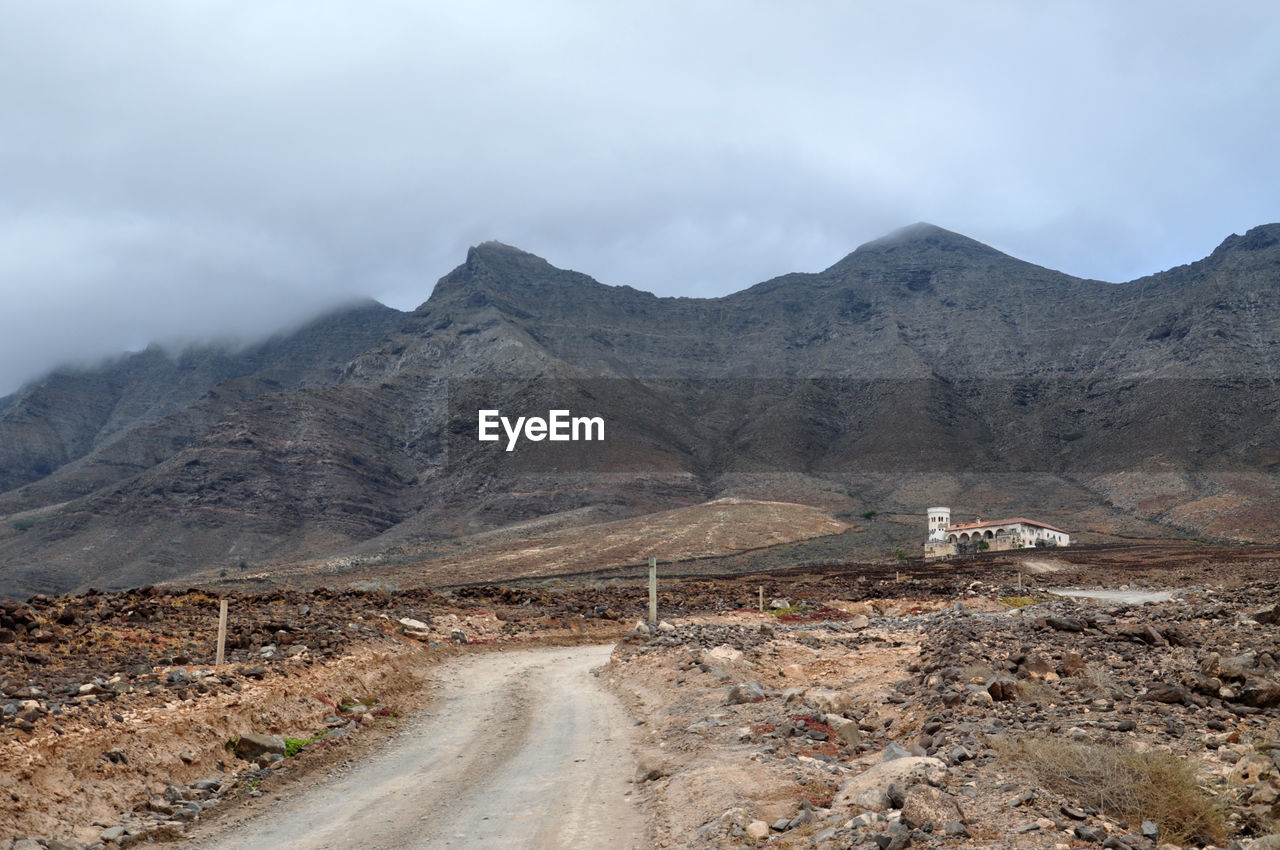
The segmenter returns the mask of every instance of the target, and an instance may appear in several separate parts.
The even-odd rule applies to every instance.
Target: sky
[[[0,2],[0,396],[63,362],[82,363],[156,342],[254,339],[359,295],[410,310],[480,241],[498,239],[610,284],[627,284],[663,295],[716,296],[792,271],[821,271],[863,243],[916,220],[938,224],[1029,261],[1084,277],[1120,282],[1202,258],[1231,233],[1280,219],[1280,6],[1272,2],[1065,2],[833,2],[525,0],[424,3],[413,0],[182,0]]]

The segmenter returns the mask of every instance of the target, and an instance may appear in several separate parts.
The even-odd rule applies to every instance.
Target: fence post
[[[658,622],[657,611],[657,562],[655,557],[649,557],[649,618],[650,622],[655,624]]]
[[[224,598],[220,600],[220,604],[215,666],[223,666],[224,660],[228,607],[228,600]]]

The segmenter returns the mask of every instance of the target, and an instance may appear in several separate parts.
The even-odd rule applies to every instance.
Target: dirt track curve
[[[588,646],[481,654],[461,659],[440,669],[441,692],[430,709],[407,720],[405,730],[376,755],[301,795],[283,799],[249,820],[195,846],[205,850],[255,850],[343,848],[515,848],[606,847],[616,850],[641,847],[644,833],[643,819],[626,793],[633,766],[629,737],[631,725],[613,697],[598,684],[590,671],[608,662],[611,646]]]

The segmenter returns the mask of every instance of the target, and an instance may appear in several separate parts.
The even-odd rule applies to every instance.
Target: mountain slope
[[[189,348],[173,356],[155,346],[91,370],[62,369],[11,397],[6,409],[0,410],[0,494],[43,479],[47,485],[16,500],[0,497],[0,511],[34,507],[87,492],[153,465],[166,457],[220,417],[218,400],[208,396],[215,387],[236,385],[229,391],[240,398],[334,382],[347,362],[401,322],[403,314],[373,301],[330,312],[293,331],[238,351],[217,347]],[[63,467],[84,459],[70,475],[56,475]],[[204,414],[193,413],[191,405],[212,409]],[[165,418],[178,412],[178,422],[164,423]]]
[[[64,372],[18,395],[0,415],[3,468],[0,593],[147,581],[249,562],[315,557],[343,549],[415,551],[435,540],[592,505],[614,518],[697,503],[721,495],[771,499],[779,487],[853,517],[868,508],[904,513],[900,530],[866,537],[916,545],[913,515],[930,503],[954,503],[958,510],[1032,512],[1086,537],[1164,532],[1273,540],[1280,455],[1277,361],[1280,356],[1280,224],[1228,239],[1204,260],[1123,285],[1089,281],[1034,266],[939,227],[916,225],[862,246],[821,273],[786,275],[719,299],[662,298],[627,287],[610,287],[498,242],[479,246],[408,316],[370,307],[248,358],[203,357],[171,394],[159,389],[186,373],[156,352],[120,361],[95,378]],[[606,420],[604,443],[527,443],[514,452],[476,440],[476,410],[485,406],[524,416],[564,408]]]

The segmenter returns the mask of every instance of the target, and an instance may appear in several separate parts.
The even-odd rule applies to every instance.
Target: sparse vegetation
[[[803,800],[807,799],[811,805],[819,807],[830,807],[838,789],[835,783],[811,778],[799,786],[798,797]]]
[[[1225,834],[1222,807],[1198,785],[1194,762],[1166,752],[1151,750],[1140,752],[1129,747],[1079,742],[1046,737],[1030,737],[1004,746],[1002,757],[1028,773],[1043,786],[1084,804],[1093,806],[1109,816],[1132,823],[1149,819],[1161,825],[1161,840],[1181,845],[1190,841],[1198,845],[1223,841]]]
[[[290,758],[296,755],[307,746],[320,740],[326,736],[327,732],[323,730],[310,737],[306,738],[285,738],[285,757]]]
[[[1101,697],[1115,697],[1120,691],[1119,684],[1109,668],[1102,664],[1090,663],[1086,665],[1082,678],[1084,682],[1084,690],[1091,692]]]
[[[12,521],[12,527],[20,533],[26,532],[36,525],[36,520],[29,518],[23,518]]]
[[[1051,598],[1047,596],[1010,596],[1008,597],[999,597],[996,601],[1003,606],[1012,609],[1021,608],[1041,603]]]
[[[400,714],[391,708],[383,707],[370,712],[369,716],[373,719],[369,721],[376,725],[397,722],[400,718]]]
[[[981,664],[970,664],[961,669],[961,678],[966,681],[974,683],[985,682],[995,676],[995,672],[989,665]]]
[[[900,561],[905,560],[909,557],[909,554],[905,548],[901,547],[896,547],[892,553],[896,559]]]
[[[865,519],[869,520],[875,517],[879,512],[873,509],[862,512],[861,516]]]
[[[1078,440],[1084,437],[1083,432],[1075,431],[1067,433],[1062,436],[1062,439],[1069,442]]]
[[[1039,705],[1052,705],[1060,700],[1059,694],[1047,683],[1038,679],[1027,678],[1018,680],[1017,687],[1017,699],[1023,702]]]

